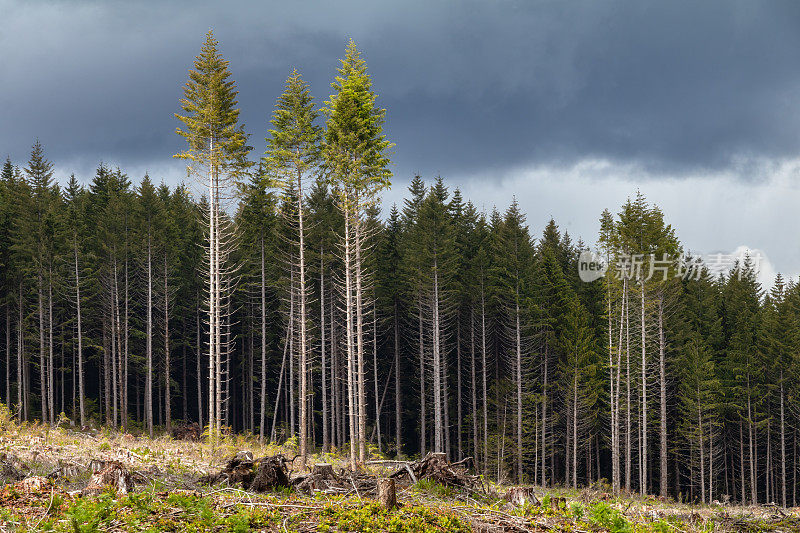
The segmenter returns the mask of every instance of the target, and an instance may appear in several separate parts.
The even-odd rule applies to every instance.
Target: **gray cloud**
[[[73,171],[87,181],[100,160],[119,165],[137,180],[146,169],[157,179],[180,180],[182,165],[170,158],[183,144],[174,132],[181,88],[206,31],[213,27],[238,83],[243,118],[257,153],[263,150],[267,120],[288,72],[296,67],[306,76],[320,104],[327,96],[347,39],[353,37],[366,56],[387,120],[388,137],[395,143],[395,188],[386,199],[400,198],[411,173],[446,176],[448,182],[505,206],[515,192],[529,211],[533,228],[552,214],[566,227],[591,241],[601,208],[618,206],[637,186],[657,192],[650,198],[678,215],[671,219],[690,242],[706,248],[733,249],[742,244],[765,249],[781,271],[800,272],[798,246],[778,251],[778,244],[766,237],[787,230],[772,216],[752,220],[748,227],[719,233],[719,226],[697,220],[697,198],[709,205],[710,215],[730,221],[730,202],[712,200],[719,187],[737,191],[736,203],[754,197],[775,199],[775,180],[800,149],[800,4],[793,1],[752,2],[744,0],[678,1],[432,1],[376,2],[357,1],[239,2],[233,5],[196,2],[0,1],[0,153],[23,163],[35,138],[40,137],[61,175]],[[684,196],[692,198],[693,211],[680,207]]]
[[[289,69],[297,66],[312,84],[318,99],[324,99],[347,38],[354,37],[366,54],[382,104],[389,110],[387,127],[395,148],[396,170],[401,177],[415,170],[454,176],[524,164],[570,162],[586,156],[636,162],[651,170],[679,173],[700,168],[725,168],[736,158],[789,156],[797,152],[799,118],[795,103],[800,89],[800,5],[794,2],[535,2],[248,2],[227,6],[191,3],[1,2],[4,21],[0,67],[2,73],[0,149],[22,159],[35,136],[41,137],[53,159],[64,163],[102,158],[136,166],[157,164],[181,146],[172,120],[186,72],[207,28],[214,27],[239,85],[243,117],[260,150],[267,117]]]

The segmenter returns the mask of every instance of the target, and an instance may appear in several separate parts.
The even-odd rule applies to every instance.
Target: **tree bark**
[[[171,424],[171,399],[170,390],[171,382],[170,377],[171,373],[170,354],[169,312],[169,298],[170,300],[168,279],[169,277],[167,255],[165,252],[164,257],[164,323],[165,361],[164,392],[165,424],[167,435],[171,434],[172,425]]]
[[[355,235],[354,244],[355,249],[356,319],[357,367],[358,395],[358,428],[359,460],[363,464],[366,460],[366,389],[364,355],[363,308],[362,251],[362,235],[360,206],[357,199],[354,211],[354,231]]]
[[[659,298],[658,309],[659,345],[659,368],[660,396],[660,464],[659,472],[660,478],[660,495],[665,498],[668,492],[667,431],[667,398],[665,350],[665,337],[663,320],[664,316],[664,297],[662,293]]]
[[[424,349],[422,297],[420,294],[418,297],[418,332],[420,387],[420,450],[421,456],[425,456],[426,452],[427,424],[426,401],[426,383],[425,362]]]
[[[390,511],[397,507],[396,491],[395,480],[391,478],[383,478],[378,480],[377,484],[378,496],[378,501],[386,510]]]
[[[40,372],[40,391],[42,418],[43,423],[49,419],[47,395],[47,379],[46,348],[44,319],[43,286],[43,278],[41,270],[38,275],[37,291],[38,299],[39,335],[39,350]]]
[[[402,408],[401,401],[402,399],[400,385],[400,367],[399,338],[399,318],[397,297],[395,297],[394,306],[394,353],[395,375],[395,437],[396,453],[398,456],[402,454]]]
[[[377,356],[378,346],[377,323],[377,310],[375,306],[373,309],[373,359],[374,389],[375,411],[376,415],[375,422],[375,429],[377,433],[377,441],[378,453],[382,455],[381,418],[381,409],[382,403],[379,399],[378,366],[378,360]]]
[[[202,371],[201,356],[202,352],[201,337],[200,305],[200,298],[198,293],[197,295],[196,332],[196,347],[195,351],[196,363],[197,397],[198,419],[199,427],[204,428],[202,389]]]
[[[483,430],[484,444],[483,455],[484,473],[488,474],[489,453],[488,432],[488,397],[487,374],[486,318],[485,299],[484,274],[481,270],[481,347],[482,369],[482,399],[483,421]]]
[[[432,327],[433,337],[432,342],[433,364],[432,374],[433,380],[434,420],[434,452],[444,452],[443,440],[442,399],[442,391],[441,374],[442,376],[440,345],[439,314],[438,274],[436,260],[434,260],[433,271],[434,269],[433,282],[432,309],[433,321]]]
[[[516,292],[515,315],[515,319],[516,365],[515,371],[516,377],[517,429],[517,449],[516,453],[517,465],[517,483],[523,484],[523,447],[522,410],[523,406],[522,391],[522,346],[519,298],[519,288],[517,285]]]
[[[780,430],[781,434],[780,438],[781,456],[781,489],[782,505],[785,509],[787,505],[786,472],[786,455],[785,432],[784,390],[783,369],[781,369],[780,374]]]
[[[153,366],[152,338],[153,332],[152,301],[152,251],[150,229],[148,227],[147,246],[147,312],[146,335],[146,358],[147,370],[145,390],[145,414],[147,429],[151,439],[154,433],[153,424],[153,378],[152,380]]]
[[[640,475],[640,493],[643,495],[647,493],[647,472],[648,464],[647,460],[648,450],[648,432],[647,405],[646,354],[645,303],[644,280],[640,282],[641,291],[641,350],[642,354],[641,367],[642,393],[641,434]]]
[[[327,453],[331,450],[330,435],[327,382],[326,337],[325,314],[325,282],[324,259],[324,247],[320,246],[320,327],[321,377],[322,409],[323,452]]]
[[[297,176],[298,188],[298,201],[297,206],[298,210],[299,250],[299,282],[300,330],[300,371],[300,466],[301,470],[305,468],[308,451],[308,425],[309,421],[308,410],[308,374],[306,329],[307,325],[306,308],[305,257],[304,246],[304,224],[302,175],[298,168]]]

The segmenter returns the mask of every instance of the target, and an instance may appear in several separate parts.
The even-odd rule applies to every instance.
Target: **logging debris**
[[[430,480],[445,486],[458,488],[474,489],[481,486],[480,477],[468,473],[473,464],[473,459],[469,457],[453,463],[448,462],[445,453],[428,453],[424,458],[418,461],[406,463],[389,477],[400,480],[408,476],[413,484],[421,480]]]
[[[219,472],[215,474],[209,474],[200,478],[200,483],[211,485],[223,482],[230,486],[239,484],[245,489],[257,492],[263,492],[283,487],[289,487],[290,483],[287,473],[287,459],[281,453],[271,457],[254,459],[252,453],[248,451],[240,451],[228,460],[225,467]]]

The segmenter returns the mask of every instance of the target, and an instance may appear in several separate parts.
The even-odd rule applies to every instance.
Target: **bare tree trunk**
[[[347,380],[349,414],[350,460],[351,469],[356,470],[356,432],[354,386],[354,360],[355,356],[353,342],[353,313],[351,248],[352,242],[350,234],[351,230],[351,217],[349,207],[345,204],[344,214],[345,230],[345,308],[346,312]]]
[[[780,439],[781,453],[781,487],[782,505],[785,509],[787,505],[786,474],[786,455],[785,432],[784,392],[783,369],[780,370],[780,413],[781,435]]]
[[[199,293],[198,296],[198,304],[196,316],[196,348],[195,352],[196,360],[197,397],[198,417],[198,421],[200,428],[204,427],[203,420],[202,380],[202,371],[201,356],[202,352],[201,337],[200,304]]]
[[[708,482],[708,501],[713,503],[713,484],[714,474],[713,461],[714,455],[713,432],[713,427],[709,421],[709,427],[708,431],[709,439],[708,455],[709,455],[708,463],[709,467]]]
[[[52,286],[52,268],[49,266],[48,279],[48,369],[48,410],[50,414],[50,421],[51,425],[55,425],[56,421],[54,391],[55,391],[54,374],[54,353],[53,330],[53,309]]]
[[[739,425],[739,429],[740,461],[740,469],[741,491],[741,504],[744,505],[747,499],[746,482],[746,474],[744,454],[744,437],[742,423],[740,418]]]
[[[748,419],[749,443],[749,450],[751,491],[751,502],[753,505],[757,504],[757,488],[755,471],[756,471],[755,457],[754,442],[751,403],[749,389],[749,375],[748,377],[748,397],[747,401]]]
[[[302,174],[298,170],[298,196],[299,248],[299,295],[300,317],[300,396],[300,470],[305,468],[308,451],[308,425],[309,421],[308,410],[308,374],[306,329],[307,325],[306,306],[305,264],[304,241],[304,227]]]
[[[5,400],[8,407],[11,408],[11,391],[10,387],[11,365],[11,324],[10,303],[6,303],[6,369]]]
[[[363,318],[363,290],[361,249],[362,243],[362,235],[360,206],[357,201],[355,206],[354,219],[355,246],[356,322],[357,362],[358,397],[358,427],[359,459],[362,464],[366,461],[366,385],[365,380]]]
[[[295,399],[295,378],[294,374],[295,368],[295,348],[294,321],[291,328],[293,333],[289,340],[289,354],[288,361],[289,365],[288,382],[288,390],[289,398],[288,402],[289,412],[289,435],[295,437],[296,420]],[[294,309],[296,300],[295,285],[295,275],[293,266],[291,266],[290,281],[290,308]],[[296,320],[294,312],[290,313],[292,321]]]
[[[641,280],[641,349],[642,353],[641,370],[642,387],[641,440],[640,473],[640,492],[643,496],[648,491],[647,482],[648,429],[647,407],[646,352],[645,310],[645,305],[644,282]]]
[[[477,386],[475,340],[475,327],[474,306],[470,304],[470,356],[471,362],[470,367],[471,389],[471,410],[473,445],[472,455],[476,461],[479,456],[479,429],[478,425],[479,415],[477,400]]]
[[[433,380],[434,422],[434,452],[444,452],[442,436],[443,438],[442,401],[442,386],[441,379],[442,371],[440,347],[438,274],[436,260],[434,260],[433,271],[434,269],[433,284],[432,307],[433,322],[432,327],[433,338],[432,342],[433,364],[432,374]]]
[[[167,255],[165,252],[164,257],[164,327],[165,357],[164,396],[165,400],[164,404],[165,412],[165,428],[168,435],[171,434],[171,403],[170,394],[171,382],[170,377],[171,373],[170,356],[169,327],[169,299],[168,268]]]
[[[122,346],[120,330],[118,272],[115,249],[113,267],[112,292],[111,298],[112,328],[111,334],[112,336],[112,382],[113,410],[114,426],[116,427],[119,415],[121,400],[121,388],[122,382],[121,378],[122,372],[121,368],[122,358]]]
[[[42,422],[49,420],[47,394],[47,374],[46,357],[45,353],[46,349],[44,322],[43,281],[41,272],[39,272],[37,288],[38,300],[39,330],[39,343],[40,377],[40,389]]]
[[[123,420],[123,428],[127,431],[128,408],[129,394],[128,396],[129,382],[129,274],[127,228],[126,229],[125,273],[124,271],[125,282],[124,293],[125,298],[124,311],[124,326],[123,369],[123,376],[121,389]]]
[[[147,369],[145,392],[145,414],[147,427],[150,438],[152,438],[154,433],[153,428],[153,353],[152,343],[153,329],[152,306],[152,253],[150,229],[148,227],[147,246],[147,312],[146,335],[146,347]]]
[[[660,495],[665,498],[668,492],[667,435],[667,399],[665,351],[665,343],[663,319],[664,317],[664,297],[662,293],[659,298],[658,307],[659,349],[659,370],[660,392],[660,473]]]
[[[378,453],[382,455],[381,418],[381,410],[382,403],[379,399],[378,368],[377,351],[378,346],[377,325],[377,309],[375,305],[373,308],[373,363],[374,383],[375,405],[375,411],[376,415],[375,422],[375,429],[377,433],[377,441]]]
[[[399,456],[402,452],[402,411],[401,400],[400,377],[399,332],[399,318],[397,297],[395,298],[394,305],[394,353],[395,375],[395,434],[396,454]]]
[[[265,434],[266,412],[266,311],[266,281],[265,258],[265,249],[264,236],[262,232],[260,236],[260,275],[261,317],[261,375],[260,406],[260,419],[259,440],[263,444]]]
[[[118,355],[119,351],[117,334],[116,293],[116,288],[114,282],[116,275],[116,269],[114,268],[112,273],[112,277],[109,297],[110,301],[109,309],[110,315],[110,365],[111,369],[108,375],[110,385],[109,394],[111,398],[111,424],[116,428],[118,415],[117,366]]]
[[[630,345],[630,315],[629,308],[630,304],[628,296],[627,283],[624,288],[625,310],[624,322],[625,324],[625,342],[626,364],[626,430],[625,469],[625,487],[629,492],[631,489],[632,453],[632,420],[631,416],[632,408],[631,382]],[[622,328],[622,321],[620,326]]]
[[[111,407],[110,400],[111,380],[110,373],[112,349],[108,331],[109,325],[106,319],[103,319],[103,385],[101,395],[102,400],[101,402],[104,406],[105,417],[107,425],[111,426]]]
[[[218,224],[217,187],[213,157],[214,151],[214,139],[212,134],[209,140],[209,232],[208,255],[209,267],[208,276],[209,287],[208,300],[209,336],[208,350],[209,354],[209,392],[208,396],[209,422],[209,432],[212,440],[216,443],[220,427],[218,422],[219,412],[217,398],[217,391],[219,387],[218,378],[218,342],[219,338],[218,325],[218,277],[219,267],[217,263],[218,251],[217,240]]]
[[[699,429],[698,441],[700,461],[700,471],[701,493],[701,499],[703,504],[706,503],[705,480],[705,461],[704,456],[703,433],[703,429],[700,400],[699,386],[697,390],[698,406],[698,431]]]
[[[456,337],[456,360],[457,396],[456,400],[457,406],[457,456],[458,460],[463,459],[462,428],[463,411],[462,410],[462,371],[461,348],[461,315],[459,310],[456,317],[457,332]]]
[[[418,296],[418,334],[419,356],[420,388],[420,437],[421,441],[420,454],[424,457],[426,453],[427,423],[426,402],[426,383],[425,368],[424,345],[422,308],[423,304],[421,295]]]
[[[17,395],[18,417],[20,421],[27,419],[26,399],[24,392],[25,386],[23,371],[24,371],[24,328],[23,309],[24,305],[23,298],[23,289],[22,280],[19,283],[18,308],[18,324],[17,347]]]
[[[330,351],[331,357],[330,371],[331,421],[331,439],[334,445],[339,449],[343,444],[343,437],[341,398],[341,393],[340,382],[338,378],[340,370],[340,364],[337,347],[336,320],[334,303],[335,299],[332,293],[329,302]]]
[[[324,259],[324,247],[320,247],[320,334],[321,370],[322,413],[323,452],[327,453],[331,450],[329,420],[327,381],[326,339],[325,318],[325,282]]]
[[[215,176],[215,183],[214,194],[216,198],[215,203],[215,212],[214,269],[213,273],[215,278],[214,287],[214,323],[215,387],[215,430],[219,433],[222,429],[224,413],[223,408],[223,390],[227,384],[223,381],[222,346],[222,318],[223,314],[221,246],[221,239],[222,235],[220,213],[220,201],[219,178]]]
[[[613,347],[611,289],[610,281],[611,277],[607,275],[606,280],[607,320],[608,350],[609,386],[610,393],[609,395],[610,411],[612,466],[612,488],[616,494],[619,490],[619,460],[618,449],[616,446],[618,439],[617,432],[618,428],[617,419],[617,412],[614,400],[615,396],[615,380],[613,358]],[[611,262],[607,257],[607,264]]]
[[[78,345],[77,349],[78,392],[79,402],[80,424],[82,428],[85,424],[85,391],[84,376],[83,353],[82,322],[82,315],[80,285],[80,272],[78,258],[77,237],[74,237],[74,260],[75,282],[76,308],[77,330],[77,339]]]
[[[517,480],[520,485],[523,481],[523,448],[522,437],[523,433],[522,424],[522,409],[523,405],[522,394],[522,346],[519,299],[519,289],[517,285],[516,292],[515,312],[516,352],[516,369],[517,417],[517,451],[516,455],[517,463]]]
[[[485,298],[485,293],[483,273],[481,271],[481,346],[482,368],[482,390],[483,396],[482,400],[483,418],[483,426],[484,448],[483,452],[484,466],[484,473],[488,473],[487,469],[489,461],[488,422],[488,401],[487,370],[486,321]]]
[[[577,489],[577,471],[578,437],[578,386],[578,375],[577,368],[575,368],[573,382],[573,402],[572,431],[573,435],[572,442],[573,447],[572,452],[572,485],[573,489]]]
[[[293,315],[294,311],[293,304],[290,308],[290,315],[287,327],[281,366],[279,374],[278,386],[274,405],[273,418],[270,435],[270,442],[276,442],[276,426],[279,409],[279,405],[285,373],[285,369],[289,344],[293,331]]]
[[[619,493],[620,489],[620,410],[619,402],[620,390],[621,363],[624,325],[627,318],[627,278],[623,280],[623,294],[620,317],[619,338],[617,349],[617,361],[615,367],[615,372],[616,376],[612,378],[612,384],[614,392],[612,402],[612,416],[613,420],[612,425],[612,480],[616,480],[613,484],[613,489],[615,494]]]

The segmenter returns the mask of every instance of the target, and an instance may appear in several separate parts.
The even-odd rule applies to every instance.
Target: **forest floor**
[[[650,497],[613,497],[604,486],[574,490],[527,487],[513,503],[504,498],[510,488],[483,482],[475,488],[450,487],[427,479],[396,482],[399,508],[388,510],[376,500],[368,481],[374,477],[385,477],[398,468],[397,463],[372,464],[356,475],[346,474],[342,457],[329,454],[312,456],[310,462],[332,463],[344,485],[338,490],[301,490],[289,487],[258,493],[242,489],[239,484],[226,481],[212,485],[200,481],[201,477],[220,472],[229,458],[246,449],[255,457],[295,454],[294,446],[261,446],[256,439],[240,436],[224,437],[218,445],[160,437],[153,439],[107,430],[79,432],[36,424],[18,425],[0,419],[0,531],[234,531],[357,531],[372,532],[551,531],[633,533],[641,532],[800,531],[800,508],[683,505]],[[86,489],[98,471],[111,464],[124,466],[129,490],[101,489],[89,495]],[[303,474],[289,465],[289,477],[295,480]]]

